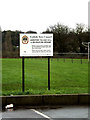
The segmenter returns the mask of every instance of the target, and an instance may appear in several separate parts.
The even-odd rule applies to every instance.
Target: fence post
[[[73,62],[73,56],[72,58],[72,64]]]
[[[82,55],[81,57],[81,65],[82,63]]]
[[[65,59],[64,57],[64,61],[65,63]]]

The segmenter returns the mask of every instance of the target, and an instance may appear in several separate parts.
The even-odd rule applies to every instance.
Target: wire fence
[[[51,58],[51,61],[56,60],[59,62],[62,61],[60,62],[65,62],[78,63],[83,64],[84,63],[88,63],[88,53],[54,53],[53,56],[49,57]],[[42,58],[41,60],[43,60],[43,58],[45,58],[45,57],[40,57]]]
[[[88,63],[88,53],[54,53],[53,56],[50,57],[52,61],[53,60],[55,59],[60,60],[66,62],[67,61],[71,61],[73,64],[75,61],[79,61],[82,65],[82,63]],[[42,57],[37,56],[39,57],[32,56],[30,57],[24,57],[27,58],[36,58],[34,59],[38,58],[48,58],[44,56],[45,57],[40,56]],[[12,58],[10,59],[15,58],[22,58],[19,56],[20,57],[16,56],[12,56],[14,57],[2,57],[5,58]],[[42,60],[44,59],[40,59]]]

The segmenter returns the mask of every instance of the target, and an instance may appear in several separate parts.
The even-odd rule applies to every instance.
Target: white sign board
[[[20,56],[53,56],[53,34],[20,34]]]

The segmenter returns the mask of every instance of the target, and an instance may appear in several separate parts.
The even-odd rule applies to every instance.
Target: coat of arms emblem
[[[29,41],[29,39],[25,34],[22,38],[22,42],[23,44],[27,44]]]

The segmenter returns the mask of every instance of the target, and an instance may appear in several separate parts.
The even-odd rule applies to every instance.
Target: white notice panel
[[[20,34],[20,56],[53,56],[53,34]]]

